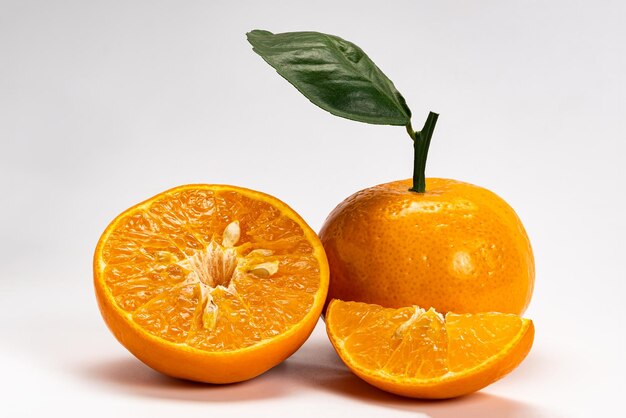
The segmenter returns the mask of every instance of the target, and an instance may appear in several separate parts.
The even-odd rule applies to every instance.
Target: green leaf
[[[256,54],[260,56],[313,103],[332,114],[352,120],[375,124],[406,125],[410,122],[411,112],[402,96],[386,76],[358,46],[336,36],[315,32],[295,32],[276,34],[261,30],[253,30],[246,35]]]

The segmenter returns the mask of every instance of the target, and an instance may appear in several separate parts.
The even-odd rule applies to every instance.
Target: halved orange
[[[256,191],[228,185],[186,185],[163,192],[123,212],[106,229],[99,241],[94,255],[94,280],[97,299],[105,322],[116,337],[129,351],[149,366],[170,376],[211,383],[226,383],[246,380],[262,373],[291,355],[310,335],[321,313],[328,287],[328,265],[323,248],[316,234],[295,211],[276,198]]]
[[[499,379],[517,367],[527,355],[532,345],[534,334],[533,322],[513,314],[493,313],[461,314],[448,313],[445,317],[432,309],[426,311],[416,306],[394,309],[358,302],[346,302],[335,299],[329,304],[325,317],[328,335],[339,356],[351,371],[370,384],[388,392],[415,398],[448,398],[468,394],[481,389]]]

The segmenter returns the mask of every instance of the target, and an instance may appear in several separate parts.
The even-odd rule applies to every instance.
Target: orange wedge
[[[291,355],[310,335],[320,315],[328,288],[328,266],[322,245],[314,231],[288,206],[272,196],[243,188],[223,185],[187,185],[164,192],[123,212],[106,229],[99,241],[94,255],[94,284],[101,313],[110,330],[127,349],[149,366],[170,376],[211,383],[226,383],[246,380],[262,373]]]
[[[460,314],[448,313],[445,317],[431,309],[426,311],[416,306],[394,309],[358,302],[346,302],[334,299],[326,310],[326,324],[329,338],[340,357],[350,370],[367,382],[383,390],[400,395],[417,398],[449,398],[468,394],[481,389],[504,376],[518,366],[530,351],[534,335],[533,321],[512,314],[494,313]]]

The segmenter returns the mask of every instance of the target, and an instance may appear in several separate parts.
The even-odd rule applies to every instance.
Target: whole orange
[[[373,303],[392,308],[414,305],[427,309],[433,307],[441,312],[473,313],[490,311],[522,314],[529,304],[533,290],[535,271],[532,249],[523,225],[513,209],[501,198],[489,190],[463,182],[448,179],[428,178],[424,194],[410,191],[411,180],[404,180],[383,184],[357,192],[345,200],[332,211],[321,230],[320,236],[328,258],[331,276],[327,301],[337,298],[342,300]]]

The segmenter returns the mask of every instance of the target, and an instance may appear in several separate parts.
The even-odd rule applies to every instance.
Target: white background
[[[0,394],[0,414],[7,416],[63,415],[118,416],[319,416],[323,415],[464,417],[615,416],[621,405],[625,364],[624,184],[626,79],[626,8],[621,1],[314,1],[0,1]],[[537,330],[534,348],[527,359],[512,375],[474,395],[446,402],[423,402],[391,396],[357,380],[339,361],[320,326],[295,356],[261,377],[245,383],[226,386],[199,385],[163,377],[134,359],[109,333],[99,315],[92,289],[91,257],[99,235],[113,217],[131,205],[168,188],[185,183],[227,183],[263,190],[287,202],[318,231],[329,211],[345,197],[367,186],[411,176],[411,142],[402,128],[361,124],[333,117],[313,106],[251,51],[244,34],[255,27],[275,31],[316,30],[339,35],[360,45],[397,85],[414,112],[414,126],[421,126],[429,109],[441,114],[430,152],[428,175],[459,179],[487,187],[504,197],[521,216],[533,243],[537,265],[536,292],[526,316],[534,319]]]

